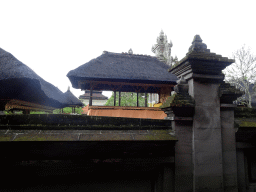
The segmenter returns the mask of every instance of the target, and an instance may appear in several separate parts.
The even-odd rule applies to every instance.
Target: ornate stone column
[[[224,170],[224,162],[225,158],[223,154],[223,149],[222,126],[220,106],[220,93],[219,88],[224,78],[224,74],[222,74],[222,70],[235,61],[211,52],[203,42],[199,35],[196,35],[188,52],[184,58],[173,68],[169,70],[179,77],[183,76],[188,83],[189,87],[188,89],[189,95],[195,100],[195,108],[191,133],[192,153],[193,188],[193,191],[215,191],[224,191],[225,187]]]

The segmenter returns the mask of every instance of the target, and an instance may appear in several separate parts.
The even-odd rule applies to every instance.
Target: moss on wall
[[[241,107],[237,107],[236,109],[235,107],[234,114],[235,118],[256,118],[256,109],[254,108]]]

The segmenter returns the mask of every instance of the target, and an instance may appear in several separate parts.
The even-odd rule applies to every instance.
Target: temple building
[[[73,88],[89,91],[90,89],[89,105],[88,110],[90,115],[109,116],[118,116],[144,118],[164,118],[166,115],[158,108],[148,107],[148,98],[146,97],[143,105],[139,107],[138,96],[139,93],[147,94],[148,93],[157,93],[159,100],[157,103],[163,103],[170,94],[176,82],[177,78],[176,76],[168,72],[169,66],[155,57],[144,55],[133,54],[131,50],[129,53],[115,53],[104,51],[102,55],[69,72],[67,76],[70,80]],[[93,91],[114,91],[114,106],[93,106]],[[122,97],[122,92],[133,92],[137,94],[137,107],[130,107],[116,106],[116,101],[118,98],[120,105]],[[119,98],[115,97],[117,92],[119,92]]]
[[[1,170],[3,175],[0,191],[84,191],[93,192],[97,191],[116,192],[192,192],[249,192],[256,191],[256,108],[238,107],[232,102],[245,93],[224,82],[225,75],[221,72],[227,67],[232,64],[235,60],[211,52],[203,42],[200,36],[196,35],[184,58],[171,68],[166,71],[166,64],[153,57],[123,53],[111,53],[107,52],[77,69],[70,71],[68,75],[73,87],[85,90],[90,90],[90,99],[94,91],[109,90],[121,92],[158,93],[163,105],[159,107],[132,107],[124,109],[120,106],[112,106],[106,110],[103,106],[88,106],[100,115],[70,115],[60,114],[26,115],[0,115],[0,123]],[[129,110],[133,112],[145,110],[148,116],[151,110],[155,112],[160,111],[166,115],[165,119],[111,117],[103,117],[99,112],[106,111],[124,110],[119,113],[124,114]]]
[[[82,107],[85,105],[70,91],[70,87],[68,87],[68,89],[64,94],[66,101],[67,107],[71,107],[72,109],[72,114],[75,114],[75,108],[78,107]],[[62,111],[63,113],[63,108]]]
[[[103,91],[93,91],[92,94],[92,105],[97,106],[104,106],[108,99],[108,97],[103,95],[102,92]],[[86,107],[89,103],[90,97],[90,90],[85,90],[85,93],[84,94],[79,96],[79,98],[83,103]]]

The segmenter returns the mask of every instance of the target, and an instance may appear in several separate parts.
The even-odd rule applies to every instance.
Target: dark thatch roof
[[[66,91],[64,94],[66,101],[67,105],[71,107],[77,106],[81,106],[81,108],[84,104],[75,96],[73,94],[68,87],[67,93]]]
[[[171,73],[168,72],[168,65],[160,61],[155,57],[143,55],[139,55],[124,53],[113,53],[104,51],[102,55],[75,69],[70,71],[67,75],[71,82],[74,88],[81,88],[78,84],[79,81],[86,81],[90,80],[97,81],[123,82],[137,83],[150,84],[176,84],[177,77]]]
[[[14,57],[13,55],[0,48],[0,98],[2,101],[5,100],[16,99],[36,103],[43,105],[52,107],[61,108],[66,104],[65,98],[62,92],[57,88],[44,80],[39,76],[32,70],[27,66]]]

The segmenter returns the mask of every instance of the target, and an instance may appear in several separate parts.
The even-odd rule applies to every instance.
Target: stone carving
[[[192,44],[189,49],[189,52],[193,51],[200,52],[211,52],[209,51],[211,50],[207,49],[207,45],[204,43],[202,43],[202,40],[200,36],[199,35],[195,35],[193,40],[192,43]]]
[[[163,109],[168,108],[172,108],[172,111],[174,108],[181,107],[194,107],[195,103],[194,99],[188,94],[188,84],[186,80],[182,77],[177,81],[177,85],[175,86],[171,96],[170,95],[160,108]],[[178,114],[182,116],[183,115],[187,116],[183,110],[183,112],[181,112],[185,114]],[[191,113],[190,114],[191,116]]]
[[[157,58],[161,61],[171,66],[172,62],[171,51],[172,46],[173,46],[172,42],[168,43],[167,38],[167,37],[161,29],[161,31],[159,37],[157,37],[157,44],[153,45],[151,50],[152,50],[153,53],[155,53]]]

